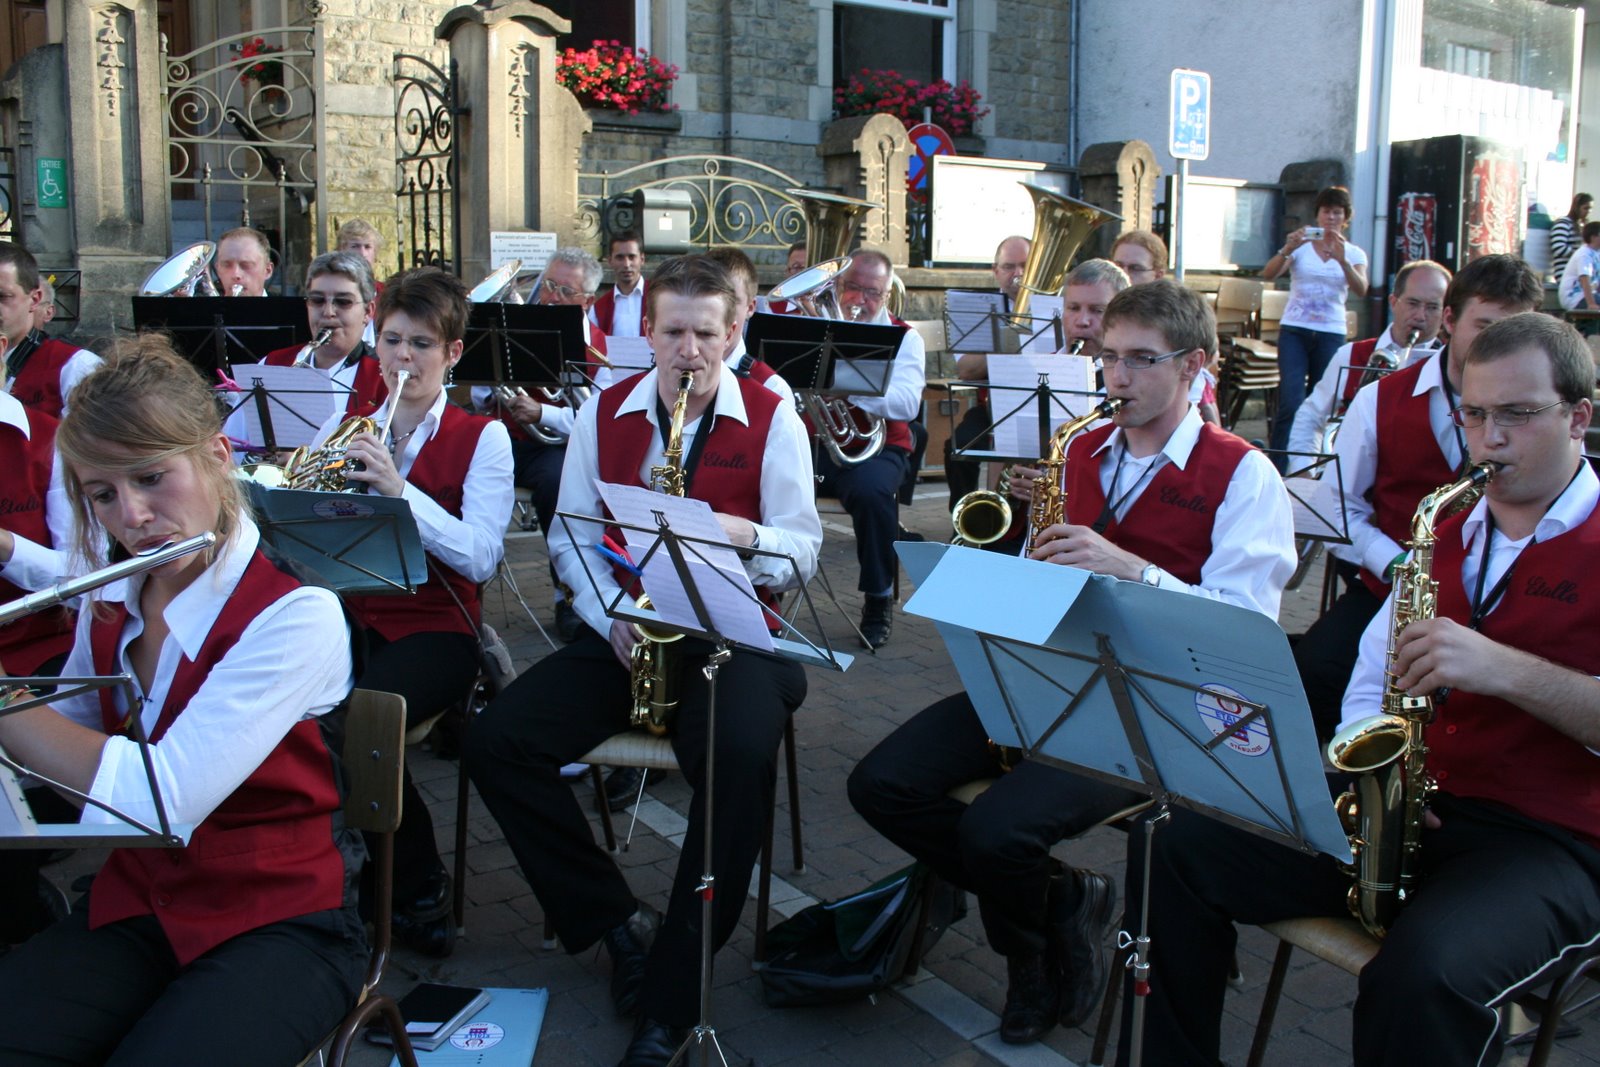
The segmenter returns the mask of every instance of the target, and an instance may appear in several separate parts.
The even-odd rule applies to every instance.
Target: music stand
[[[404,498],[367,494],[322,492],[268,487],[252,482],[246,487],[263,542],[281,555],[309,569],[341,594],[411,594],[428,578],[427,559],[410,505]]]
[[[1154,798],[1157,814],[1145,823],[1146,873],[1139,933],[1120,932],[1119,946],[1131,949],[1135,986],[1130,1062],[1141,1063],[1143,1014],[1150,969],[1148,858],[1154,829],[1177,805],[1308,853],[1323,852],[1350,863],[1349,842],[1328,799],[1319,746],[1287,638],[1273,620],[1259,613],[1210,599],[994,553],[950,551],[951,545],[899,543],[895,546],[918,588],[905,610],[935,620],[981,721],[996,743],[1021,748],[1027,757]]]
[[[795,390],[847,396],[883,396],[891,379],[894,360],[907,328],[891,324],[878,324],[758,312],[749,319],[746,336],[746,349],[765,362]]]
[[[1337,453],[1262,449],[1269,460],[1280,457],[1284,460],[1283,483],[1290,497],[1296,539],[1303,541],[1347,545],[1351,543],[1348,516],[1344,504],[1345,495],[1342,466]]]
[[[991,381],[984,383],[961,383],[990,389],[990,420],[965,447],[951,447],[949,455],[975,461],[997,461],[1010,462],[1042,459],[1048,452],[1050,439],[1055,429],[1079,414],[1073,407],[1087,411],[1103,398],[1091,388],[1052,388],[1054,373],[1043,368],[1059,365],[1048,361],[1063,360],[1082,360],[1088,365],[1087,357],[1058,354],[1050,356],[1006,356],[990,364]],[[1020,431],[1014,449],[1001,449],[993,438],[995,429],[1004,424]],[[996,381],[993,376],[997,365],[1015,360],[1019,374]],[[1092,373],[1072,384],[1092,387]],[[1084,403],[1069,406],[1067,398],[1084,398]],[[1034,433],[1026,433],[1025,423],[1034,422]],[[986,438],[995,447],[979,448]],[[1024,383],[1031,374],[1033,381]]]
[[[635,563],[653,608],[639,609],[625,588],[608,598],[600,589],[585,553],[575,553],[609,617],[709,641],[714,646],[702,671],[707,681],[702,873],[697,889],[701,899],[701,951],[699,1019],[666,1067],[685,1062],[692,1048],[699,1048],[702,1067],[709,1067],[713,1048],[722,1063],[727,1064],[711,1020],[713,902],[714,884],[712,841],[714,802],[716,691],[718,673],[736,646],[842,671],[849,667],[852,658],[829,648],[810,598],[800,587],[823,645],[817,645],[751,592],[738,557],[786,559],[798,575],[796,560],[784,553],[759,549],[733,549],[719,528],[713,537],[677,533],[668,512],[685,528],[706,529],[704,522],[716,523],[708,505],[698,499],[671,497],[634,486],[604,485],[601,490],[609,505],[623,501],[618,489],[637,500],[638,494],[653,497],[659,506],[653,513],[654,526],[564,512],[556,513],[574,546],[580,544],[572,524],[591,530],[597,544],[608,527],[621,529],[632,544],[649,545]],[[755,617],[798,637],[749,642],[737,636],[748,632],[751,606],[760,610]]]
[[[232,378],[232,364],[261,362],[269,352],[285,347],[305,345],[312,338],[303,300],[292,297],[233,297],[227,296],[180,298],[135,295],[131,298],[135,331],[164,330],[171,334],[175,348],[211,381],[216,370]]]
[[[563,384],[563,368],[571,363],[584,364],[586,337],[583,309],[572,305],[530,305],[496,302],[471,304],[462,357],[455,367],[456,377],[463,381],[488,384],[515,384],[556,389]]]
[[[1025,325],[1019,329],[1019,319],[1011,313],[1009,303],[1002,293],[990,291],[949,290],[946,294],[944,313],[948,349],[955,353],[1014,354],[1022,351],[1025,345],[1043,338],[1056,350],[1064,346],[1064,335],[1060,316],[1024,315]]]
[[[227,424],[236,413],[242,413],[246,420],[244,429],[252,439],[234,442],[249,451],[258,447],[268,453],[310,444],[334,412],[345,410],[352,389],[309,367],[279,366],[257,363],[238,367],[237,374],[244,382],[234,381],[239,391],[227,394],[228,407],[223,416],[225,429],[235,430]],[[259,445],[254,433],[259,426]]]

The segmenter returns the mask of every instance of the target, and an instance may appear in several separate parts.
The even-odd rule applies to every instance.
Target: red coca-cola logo
[[[1437,198],[1433,193],[1419,192],[1405,192],[1398,198],[1396,210],[1395,266],[1414,260],[1433,259],[1437,210]]]

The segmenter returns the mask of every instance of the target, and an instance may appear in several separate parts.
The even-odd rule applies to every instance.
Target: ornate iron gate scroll
[[[459,146],[455,135],[459,105],[457,64],[452,59],[444,70],[420,56],[396,53],[394,60],[396,163],[397,254],[400,270],[429,265],[456,272],[461,262],[458,192]]]

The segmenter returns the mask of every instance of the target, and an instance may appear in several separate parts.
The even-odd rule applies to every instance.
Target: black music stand
[[[597,543],[608,527],[619,528],[632,543],[648,546],[635,562],[648,595],[668,613],[637,607],[625,588],[610,598],[601,593],[584,552],[576,555],[609,617],[709,641],[714,646],[702,671],[707,683],[702,874],[697,889],[701,899],[701,951],[699,1019],[666,1067],[686,1061],[691,1049],[699,1049],[701,1067],[709,1067],[713,1049],[724,1066],[726,1061],[711,1021],[713,905],[714,885],[712,840],[713,836],[716,700],[717,675],[735,646],[842,671],[848,668],[852,657],[832,651],[823,635],[814,606],[800,586],[822,646],[814,643],[777,612],[743,590],[729,575],[730,556],[787,559],[798,575],[796,560],[786,554],[760,549],[733,549],[726,539],[680,535],[672,529],[664,512],[657,510],[654,528],[563,512],[556,513],[573,544],[579,544],[571,523],[590,529]],[[771,637],[771,648],[744,644],[722,632],[716,617],[719,599],[726,611],[728,590],[736,590],[743,599],[759,608],[764,620],[799,639]],[[666,565],[651,567],[658,560]]]
[[[1038,383],[1031,389],[1022,389],[1015,386],[980,382],[962,382],[962,386],[985,387],[990,390],[990,420],[965,448],[952,445],[948,455],[976,462],[985,461],[1015,462],[1041,459],[1047,455],[1051,436],[1056,427],[1091,409],[1103,399],[1100,394],[1085,390],[1052,388],[1047,376],[1040,373]],[[993,430],[1003,422],[1021,417],[1025,414],[1037,423],[1037,451],[1024,455],[976,446],[986,441],[993,444]],[[1064,398],[1085,398],[1080,411],[1072,411]],[[950,414],[953,442],[954,410]]]
[[[1344,504],[1345,492],[1342,467],[1338,454],[1287,450],[1262,449],[1270,461],[1282,457],[1284,485],[1290,496],[1296,538],[1303,541],[1347,545],[1351,543],[1348,518]]]
[[[756,314],[749,319],[746,335],[747,350],[766,363],[795,390],[847,396],[882,396],[887,389],[898,350],[907,328],[891,324],[874,324],[794,315]]]
[[[462,357],[455,367],[456,377],[462,381],[485,384],[515,384],[556,389],[563,384],[563,369],[570,364],[585,363],[586,333],[583,309],[572,305],[532,305],[486,302],[471,305]]]
[[[947,292],[943,318],[946,326],[947,348],[955,353],[1016,354],[1028,343],[1050,332],[1053,349],[1059,350],[1065,343],[1062,321],[1059,316],[1023,316],[1020,320],[1011,311],[1010,302],[1002,293],[990,291],[951,290]],[[951,309],[951,296],[959,306]]]
[[[341,594],[413,594],[417,586],[428,580],[427,560],[410,504],[404,498],[367,494],[319,492],[268,487],[248,482],[248,492],[263,542],[285,557],[308,568]]]
[[[233,364],[261,362],[270,351],[310,342],[311,334],[303,300],[292,297],[173,297],[133,296],[132,303],[135,331],[162,330],[171,334],[174,345],[210,382],[218,371],[231,378]]]
[[[237,367],[236,392],[218,391],[227,407],[223,414],[224,426],[236,412],[253,411],[260,425],[261,441],[234,442],[250,451],[259,447],[269,454],[287,448],[309,445],[331,415],[346,409],[352,389],[328,378],[312,368],[272,367],[263,371],[264,364],[256,363]],[[318,380],[308,380],[305,388],[271,387],[263,381],[263,374],[280,379],[293,377],[295,371],[318,375]],[[300,397],[332,397],[333,405],[320,420],[295,401]]]

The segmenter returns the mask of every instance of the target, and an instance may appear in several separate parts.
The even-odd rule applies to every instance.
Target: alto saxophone
[[[659,737],[668,733],[677,710],[679,663],[675,644],[682,639],[683,634],[637,625],[641,638],[633,647],[631,657],[631,694],[630,725]],[[683,433],[689,395],[693,385],[693,373],[685,371],[680,377],[662,464],[650,468],[650,489],[680,498],[686,494],[683,463]],[[641,594],[636,601],[636,608],[643,610],[652,607],[648,595]]]
[[[1425,730],[1435,713],[1433,694],[1413,697],[1397,686],[1394,666],[1398,637],[1411,622],[1435,617],[1438,582],[1430,576],[1436,524],[1455,507],[1470,506],[1499,467],[1487,461],[1474,466],[1464,477],[1425,496],[1413,515],[1408,559],[1394,568],[1393,601],[1386,660],[1386,682],[1379,714],[1362,718],[1341,729],[1328,745],[1328,757],[1336,768],[1360,774],[1354,789],[1341,795],[1335,804],[1355,856],[1354,881],[1349,894],[1349,910],[1375,937],[1383,937],[1416,885],[1425,807],[1437,784],[1427,771]]]

